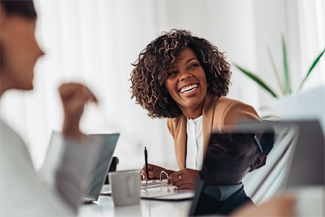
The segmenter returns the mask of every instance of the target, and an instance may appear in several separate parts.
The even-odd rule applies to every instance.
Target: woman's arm
[[[67,206],[76,214],[78,210],[80,199],[82,195],[82,187],[84,180],[85,168],[92,162],[88,160],[88,155],[91,149],[97,148],[96,144],[95,146],[96,141],[91,141],[83,135],[79,129],[79,123],[82,113],[83,115],[84,104],[89,101],[97,101],[95,97],[88,88],[80,84],[71,83],[61,85],[59,91],[63,105],[65,117],[62,132],[62,134],[57,133],[53,133],[47,155],[46,159],[40,172],[42,179],[51,186],[52,189]]]

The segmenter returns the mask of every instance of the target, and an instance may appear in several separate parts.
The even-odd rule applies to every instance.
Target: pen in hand
[[[147,177],[146,181],[147,180],[149,179],[148,162],[148,155],[146,147],[145,146],[144,151],[145,162],[145,166]]]

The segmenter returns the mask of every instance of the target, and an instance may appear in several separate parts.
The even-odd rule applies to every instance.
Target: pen
[[[145,166],[147,177],[147,181],[149,178],[149,174],[148,171],[149,173],[148,168],[148,158],[147,160],[148,156],[148,155],[146,147],[145,146],[144,151],[145,162]]]

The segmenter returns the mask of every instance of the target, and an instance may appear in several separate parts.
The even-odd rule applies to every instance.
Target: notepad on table
[[[167,184],[167,180],[158,181],[152,180],[154,181],[141,181],[141,199],[145,199],[174,201],[178,201],[191,199],[195,196],[193,195],[195,194],[193,190],[182,190],[175,186]],[[110,185],[105,185],[102,189],[101,195],[111,195]]]

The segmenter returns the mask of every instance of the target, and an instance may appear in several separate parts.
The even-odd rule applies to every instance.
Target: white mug
[[[115,206],[123,206],[139,204],[140,202],[140,171],[133,170],[131,171],[124,171],[110,172],[109,175],[109,182],[111,186],[112,194],[113,201]]]

